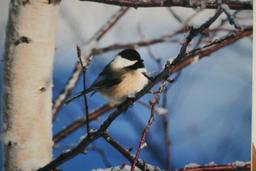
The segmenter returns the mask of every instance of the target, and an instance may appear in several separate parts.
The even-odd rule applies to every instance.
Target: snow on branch
[[[213,162],[210,163],[202,166],[194,163],[191,163],[187,165],[183,168],[176,170],[179,171],[235,171],[239,170],[244,171],[249,171],[251,167],[251,166],[250,162],[236,161],[236,162],[225,164],[216,164]]]
[[[214,162],[201,166],[195,163],[191,163],[187,165],[183,168],[176,170],[179,171],[238,171],[236,170],[245,171],[249,171],[251,167],[249,162],[247,162],[237,161],[237,162],[226,164],[215,164]],[[130,171],[131,167],[129,165],[125,164],[125,165],[118,166],[110,168],[102,169],[95,169],[92,171],[119,171],[121,170],[126,171]],[[158,169],[151,165],[147,165],[149,166],[148,169],[150,171],[158,171]],[[136,171],[140,171],[138,170],[136,169]]]

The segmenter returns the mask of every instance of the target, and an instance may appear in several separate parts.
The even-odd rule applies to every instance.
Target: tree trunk
[[[51,114],[52,100],[52,82],[53,60],[55,45],[55,32],[57,23],[58,7],[55,1],[45,0],[11,0],[10,3],[8,24],[7,25],[4,60],[4,116],[3,120],[4,124],[4,167],[5,171],[29,171],[36,170],[51,161],[52,155],[52,118]]]

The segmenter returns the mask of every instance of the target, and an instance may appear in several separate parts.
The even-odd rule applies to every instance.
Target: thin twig
[[[65,128],[57,133],[53,136],[53,140],[55,145],[62,140],[75,131],[80,128],[87,123],[87,121],[85,117],[83,117],[81,118],[76,120]],[[90,121],[98,119],[100,116],[113,109],[117,106],[114,104],[109,103],[109,104],[104,105],[101,107],[97,109],[93,112],[90,113],[88,118],[89,120]]]
[[[165,145],[166,157],[166,170],[171,171],[173,170],[171,163],[171,143],[169,135],[169,118],[170,114],[168,110],[165,108],[167,108],[167,104],[168,96],[167,96],[170,86],[167,86],[163,93],[162,98],[162,103],[161,107],[167,110],[166,114],[162,115],[163,133],[164,141]],[[174,79],[167,81],[173,83],[180,77],[181,73],[181,71],[177,73],[177,74]]]
[[[182,59],[179,63],[179,65],[176,65],[173,69],[174,72],[178,72],[179,71],[185,67],[196,62],[200,59],[204,57],[208,56],[218,50],[233,43],[242,38],[250,36],[252,33],[252,28],[251,26],[246,28],[242,31],[239,31],[235,33],[229,34],[228,36],[224,36],[223,38],[216,40],[208,44],[201,48],[195,49],[186,54],[184,59]]]
[[[128,43],[116,43],[105,47],[101,47],[93,49],[92,55],[97,55],[111,51],[116,50],[128,48],[138,48],[152,45],[160,43],[176,42],[175,43],[179,42],[179,40],[178,39],[174,39],[172,38],[181,33],[187,32],[189,29],[187,25],[185,25],[181,27],[181,28],[174,32],[170,34],[165,34],[156,38],[150,39],[146,39],[134,42]],[[207,33],[212,32],[232,31],[236,31],[235,30],[220,28],[217,28],[213,29],[207,29]]]
[[[124,148],[106,132],[104,132],[102,136],[106,141],[108,143],[124,156],[131,164],[134,160],[134,156],[130,154],[130,151]],[[141,163],[143,162],[139,161],[136,164],[136,166],[140,168],[141,170],[145,170],[146,166],[146,163]]]
[[[189,34],[186,38],[185,42],[183,43],[179,53],[177,57],[172,63],[174,65],[179,61],[180,61],[186,52],[187,48],[189,44],[195,36],[196,36],[201,33],[208,28],[209,28],[210,25],[221,15],[222,11],[221,7],[220,9],[219,7],[218,9],[214,16],[212,17],[200,26],[201,27],[195,28],[191,28],[191,32],[190,30]]]
[[[217,27],[218,28],[222,29],[224,25],[228,22],[228,19],[221,19],[220,22]],[[237,11],[235,11],[232,15],[233,18],[236,18],[237,16],[241,11],[239,10]],[[215,37],[217,33],[218,32],[214,32],[210,34],[211,37]],[[230,31],[231,33],[231,30]]]
[[[161,152],[161,147],[157,145],[154,139],[150,138],[151,136],[152,138],[151,132],[148,132],[148,137],[150,137],[146,139],[147,143],[147,148],[144,150],[147,150],[153,159],[154,158],[157,162],[158,160],[159,165],[164,165],[165,163],[165,159]],[[136,132],[137,136],[141,136],[141,130],[145,129],[144,128],[144,124],[137,115],[133,115],[133,120],[131,120],[127,115],[126,120],[129,125],[130,123],[131,128]],[[151,106],[149,104],[149,111],[151,110]],[[134,113],[131,113],[128,115],[132,114]],[[157,109],[158,108],[154,109],[157,110]]]
[[[83,63],[82,60],[81,55],[81,51],[79,46],[75,47],[77,48],[77,56],[79,60],[80,64],[82,68],[83,78],[83,88],[85,91],[86,87],[86,68],[85,68]],[[89,119],[89,109],[88,105],[87,96],[88,95],[84,94],[83,95],[85,110],[86,122],[87,120],[86,126],[87,130],[87,134],[89,134],[90,130]]]
[[[88,1],[102,3],[111,5],[124,6],[132,7],[136,8],[143,7],[170,7],[177,6],[191,8],[205,8],[214,9],[218,8],[218,3],[215,1],[210,0],[198,1],[194,1],[174,0],[126,0],[79,0],[82,1]],[[222,0],[222,2],[228,5],[230,9],[243,10],[252,10],[252,3],[249,1],[244,2],[231,0]]]
[[[235,28],[240,30],[241,29],[242,29],[235,21],[234,17],[229,13],[230,8],[225,4],[222,4],[221,7],[224,13],[225,13],[230,24],[234,26]]]
[[[187,167],[176,170],[179,171],[235,171],[239,170],[248,171],[250,170],[251,166],[250,164],[238,165],[234,163],[231,163],[231,164],[211,165],[192,167]]]
[[[147,134],[154,120],[154,117],[155,105],[158,104],[159,100],[159,97],[158,99],[156,98],[155,100],[150,103],[151,107],[151,112],[150,117],[145,128],[144,128],[143,132],[139,145],[137,149],[136,154],[132,163],[131,171],[135,171],[135,167],[139,157],[141,149],[142,149],[144,144],[145,144]]]
[[[170,13],[179,23],[184,24],[184,20],[178,15],[175,13],[171,7],[168,7],[167,9]]]
[[[169,113],[166,113],[166,114],[162,116],[163,131],[165,147],[166,155],[166,169],[169,171],[173,170],[172,169],[171,164],[170,144],[169,131],[169,122],[168,118],[169,114],[168,116]],[[167,107],[167,95],[168,89],[163,93],[162,100],[162,107],[165,108]]]
[[[127,48],[136,48],[143,47],[156,44],[159,43],[170,42],[174,42],[176,43],[180,41],[176,40],[171,40],[173,37],[174,36],[178,34],[179,33],[176,33],[172,34],[167,34],[162,36],[158,38],[152,39],[147,39],[135,42],[127,43],[116,43],[105,47],[97,48],[93,49],[93,54],[96,55],[104,53],[111,51],[116,50]]]
[[[199,38],[196,43],[194,47],[194,49],[197,48],[199,48],[201,43],[203,40],[205,36],[203,35],[205,34],[201,34],[200,33]]]

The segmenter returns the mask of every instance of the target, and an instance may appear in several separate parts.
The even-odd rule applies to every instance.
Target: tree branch
[[[200,0],[194,1],[188,0],[190,1],[178,0],[79,0],[82,1],[86,1],[102,3],[111,5],[124,6],[132,7],[136,8],[143,7],[172,7],[177,6],[181,7],[194,8],[205,8],[214,9],[218,8],[218,3],[215,2],[217,1],[209,0]],[[228,5],[230,9],[241,10],[252,10],[252,3],[249,1],[244,2],[235,0],[222,0],[221,2],[226,4]]]
[[[86,69],[83,63],[81,56],[81,50],[79,46],[76,47],[77,51],[77,56],[79,60],[79,62],[82,68],[83,80],[83,88],[85,91],[86,87]],[[90,131],[89,116],[89,110],[87,96],[86,94],[83,94],[84,105],[85,109],[85,113],[87,124],[86,122],[87,133],[88,135]]]
[[[191,167],[187,167],[180,169],[176,170],[179,171],[236,171],[238,170],[249,171],[251,167],[250,164],[246,163],[248,164],[242,164],[242,165],[234,163],[229,164],[217,165],[213,164],[215,165],[201,166]]]
[[[104,132],[102,135],[102,136],[106,141],[108,143],[112,146],[118,151],[128,160],[129,160],[130,163],[132,163],[134,159],[134,156],[130,154],[130,152],[122,147],[119,143],[112,138],[107,132]],[[136,166],[140,168],[141,170],[145,170],[146,168],[146,164],[139,161],[136,164]]]
[[[252,33],[252,27],[248,27],[243,30],[244,31],[239,31],[231,34],[221,39],[213,41],[212,43],[208,44],[201,48],[195,49],[186,54],[185,57],[187,59],[183,59],[179,64],[174,67],[174,72],[180,71],[180,70],[189,65],[196,62],[200,59],[204,57],[208,56],[212,53],[216,52],[218,50],[235,42],[240,39],[251,35]]]
[[[212,17],[200,26],[201,27],[195,28],[191,28],[191,29],[188,36],[187,35],[186,40],[183,44],[177,57],[172,63],[174,65],[181,60],[185,53],[186,53],[187,47],[194,37],[201,33],[208,28],[209,28],[209,27],[212,23],[216,21],[217,18],[221,15],[222,11],[222,9],[220,8],[218,8],[217,11],[213,17]]]
[[[222,4],[224,5],[221,5],[221,9],[222,8],[224,13],[226,14],[227,18],[227,19],[231,25],[232,25],[237,29],[242,29],[235,21],[234,17],[229,13],[230,9],[229,8],[226,4]]]
[[[55,134],[53,137],[54,144],[58,143],[59,142],[78,129],[87,123],[87,121],[85,117],[78,119],[69,125],[64,129]],[[115,108],[117,106],[115,105],[110,103],[105,105],[104,105],[90,114],[88,118],[90,122],[91,121],[96,119],[105,113]]]
[[[127,43],[116,43],[108,46],[96,48],[92,50],[92,55],[97,55],[111,51],[116,50],[127,48],[137,48],[154,45],[155,44],[169,42],[179,42],[179,40],[174,40],[173,37],[181,33],[183,33],[189,31],[189,27],[185,25],[186,26],[184,26],[173,33],[167,34],[162,35],[157,38],[147,39],[146,38],[135,42]],[[235,31],[234,29],[216,28],[212,29],[209,29],[205,30],[206,33],[215,32],[231,31]]]
[[[150,101],[151,108],[151,112],[150,117],[145,128],[144,128],[143,132],[139,145],[137,149],[136,154],[132,163],[131,171],[135,171],[135,167],[138,161],[138,160],[140,153],[141,149],[142,149],[144,144],[145,144],[147,134],[154,120],[154,117],[155,105],[159,103],[159,99],[160,97],[158,94],[157,97],[153,100],[152,101],[151,103]]]

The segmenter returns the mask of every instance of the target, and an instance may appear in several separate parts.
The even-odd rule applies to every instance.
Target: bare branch
[[[102,136],[106,141],[108,143],[112,146],[118,151],[131,163],[133,162],[134,158],[134,156],[130,154],[130,152],[124,148],[116,141],[106,132],[104,132]],[[139,161],[136,164],[136,166],[140,168],[141,170],[145,170],[146,168],[146,164]]]
[[[144,128],[143,132],[139,145],[137,149],[136,154],[132,163],[131,171],[135,171],[135,167],[137,162],[138,162],[138,157],[139,159],[140,152],[142,148],[145,143],[147,134],[154,120],[154,117],[155,105],[159,103],[159,96],[157,96],[151,103],[150,101],[151,108],[151,112],[150,117],[145,128]]]
[[[174,36],[178,34],[178,33],[175,32],[175,33],[161,36],[161,37],[153,39],[145,39],[137,42],[125,43],[124,44],[118,43],[108,46],[100,48],[96,48],[93,50],[93,54],[96,55],[110,51],[115,50],[127,48],[134,48],[143,47],[159,43],[168,42],[178,42],[178,40],[171,40]]]
[[[218,4],[217,1],[210,0],[196,1],[173,0],[153,0],[155,1],[149,0],[79,0],[82,1],[86,1],[102,3],[111,5],[124,6],[132,7],[136,8],[143,7],[172,7],[177,6],[181,7],[194,8],[205,8],[214,9],[218,8]],[[249,1],[244,2],[235,0],[223,0],[220,2],[227,4],[231,9],[242,10],[252,10],[252,3]]]
[[[169,118],[170,112],[166,109],[167,107],[167,96],[168,98],[167,94],[170,87],[171,86],[168,86],[163,93],[162,98],[162,103],[161,107],[167,110],[166,114],[162,115],[163,133],[165,147],[166,155],[166,170],[172,171],[170,170],[174,169],[172,168],[171,159],[171,143],[169,135],[169,122],[170,124]],[[166,80],[171,83],[176,82],[179,77],[180,77],[181,73],[181,71],[171,80]]]
[[[86,50],[86,54],[87,55],[83,56],[83,60],[87,59],[86,60],[88,61],[84,61],[83,62],[85,69],[87,69],[89,64],[92,59],[93,58],[88,58],[91,56],[92,50],[93,49],[95,48],[95,44],[93,47],[94,42],[98,42],[117,22],[128,10],[128,8],[120,8],[104,25],[100,28],[90,40],[88,44],[88,48]],[[75,67],[64,88],[59,95],[55,101],[53,105],[52,113],[53,115],[53,122],[56,118],[57,114],[65,102],[66,98],[70,95],[71,91],[73,90],[77,83],[82,72],[82,68],[80,64],[78,62]]]
[[[78,119],[69,125],[64,129],[60,131],[56,134],[53,137],[54,144],[56,144],[78,129],[80,128],[87,123],[86,118],[84,117],[79,119]],[[88,117],[89,121],[95,120],[105,113],[115,108],[117,106],[113,104],[108,104],[104,105],[98,109],[88,115],[90,116]]]
[[[230,11],[229,7],[225,4],[221,5],[221,7],[224,12],[225,13],[230,24],[232,25],[237,29],[241,29],[241,27],[236,23],[234,17],[228,12]]]
[[[83,88],[85,91],[86,87],[86,68],[84,66],[81,56],[81,51],[79,46],[75,47],[77,48],[77,56],[79,60],[79,62],[82,68],[83,78]],[[87,124],[86,122],[87,133],[88,135],[90,131],[89,118],[89,110],[88,112],[89,108],[88,106],[87,95],[85,94],[83,94],[83,97],[85,109],[85,113]]]
[[[205,29],[209,28],[210,25],[221,15],[222,11],[221,7],[220,9],[219,7],[218,9],[214,16],[212,17],[206,22],[199,27],[197,28],[192,28],[189,34],[186,38],[186,40],[183,44],[177,57],[177,58],[171,63],[175,65],[178,61],[182,59],[182,58],[186,52],[187,47],[193,38],[204,31]]]
[[[240,39],[251,35],[252,33],[252,27],[247,27],[242,31],[238,31],[234,33],[229,34],[229,35],[222,38],[218,40],[213,41],[213,42],[208,44],[201,48],[195,49],[191,51],[185,55],[187,59],[183,59],[179,64],[179,65],[174,68],[176,68],[175,71],[179,71],[182,69],[186,66],[196,62],[199,59],[203,57],[208,56],[212,53],[222,48],[235,42]]]
[[[173,33],[169,34],[165,34],[157,38],[149,39],[143,39],[139,41],[128,43],[116,43],[105,47],[97,48],[93,49],[92,55],[97,55],[111,51],[116,50],[127,48],[137,48],[144,47],[160,43],[172,42],[179,43],[179,40],[173,39],[173,37],[181,33],[183,33],[189,31],[189,27],[187,27],[186,25],[184,26]],[[206,33],[213,32],[233,31],[235,31],[234,29],[216,28],[212,29],[208,29],[207,28]]]
[[[217,164],[213,165],[192,167],[186,167],[184,168],[176,170],[179,171],[235,171],[240,170],[247,171],[245,170],[249,171],[251,167],[250,164],[246,163],[248,164],[241,165],[234,163],[230,163],[232,164],[215,165]]]
[[[170,8],[167,8],[167,9],[170,13],[179,23],[183,24],[184,22],[182,18],[174,12],[172,8],[168,7]]]
[[[172,167],[171,166],[171,148],[170,144],[171,144],[169,136],[169,123],[168,116],[170,115],[166,114],[162,116],[163,130],[164,141],[166,154],[166,169],[171,171]],[[166,104],[167,100],[166,102],[167,96],[165,92],[163,96],[163,102],[164,100],[162,107],[165,108],[166,108]]]

